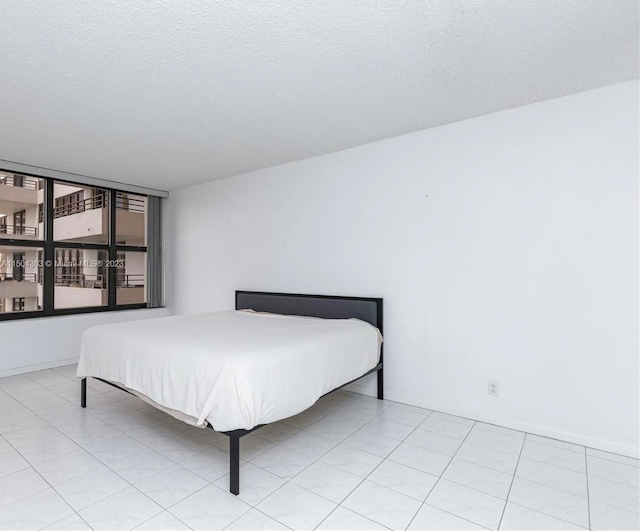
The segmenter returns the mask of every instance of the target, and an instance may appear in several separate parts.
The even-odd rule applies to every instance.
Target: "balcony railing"
[[[59,218],[83,212],[87,210],[106,208],[108,203],[106,195],[101,194],[85,199],[75,201],[60,205],[54,208],[54,218]]]
[[[117,288],[129,288],[144,287],[145,281],[145,274],[126,274],[128,275],[118,276],[117,283]]]
[[[0,235],[4,234],[9,235],[17,235],[38,236],[38,227],[31,227],[20,225],[0,225]]]
[[[66,204],[60,205],[54,208],[54,218],[58,218],[84,212],[88,210],[106,208],[108,205],[108,199],[106,194],[100,194],[89,198],[75,201]],[[140,198],[126,197],[120,193],[116,193],[116,208],[120,210],[124,210],[132,212],[145,213],[145,200]]]
[[[146,202],[145,199],[136,197],[126,196],[119,192],[116,192],[116,208],[122,210],[126,210],[132,212],[144,213],[145,211]]]
[[[18,272],[14,271],[13,273],[0,273],[0,282],[10,281],[23,282],[36,282],[37,278],[37,273],[28,273]]]
[[[67,274],[55,274],[55,284],[59,286],[78,287],[82,288],[105,289],[106,287],[104,275]],[[145,281],[145,274],[128,274],[117,278],[117,288],[131,288],[144,287]]]
[[[36,190],[39,188],[39,184],[40,180],[38,179],[20,175],[10,175],[6,176],[0,176],[0,185],[12,186],[17,187],[31,189]]]
[[[106,287],[105,280],[103,275],[68,274],[57,274],[55,276],[55,285],[58,286],[94,289],[105,289]]]

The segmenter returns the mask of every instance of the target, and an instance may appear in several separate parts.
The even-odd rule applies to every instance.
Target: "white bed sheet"
[[[356,319],[323,319],[260,313],[249,311],[228,311],[97,326],[83,332],[77,376],[102,378],[125,387],[178,418],[204,427],[208,421],[217,432],[245,429],[287,418],[307,409],[324,394],[360,376],[378,364],[382,337],[378,329],[367,323]]]

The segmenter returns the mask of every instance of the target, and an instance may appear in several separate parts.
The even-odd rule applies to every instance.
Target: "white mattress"
[[[78,377],[98,377],[121,385],[180,419],[202,426],[208,422],[217,431],[245,429],[290,417],[307,409],[322,395],[364,374],[378,364],[382,338],[377,328],[357,319],[337,320],[258,313],[247,311],[228,311],[106,325],[91,328],[83,333],[81,352],[77,373]]]

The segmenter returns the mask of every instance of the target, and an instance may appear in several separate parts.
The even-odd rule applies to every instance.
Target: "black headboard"
[[[342,296],[310,295],[244,291],[236,291],[236,310],[251,309],[256,311],[288,315],[296,315],[314,317],[340,319],[356,318],[368,322],[379,329],[383,334],[383,298],[348,297]]]

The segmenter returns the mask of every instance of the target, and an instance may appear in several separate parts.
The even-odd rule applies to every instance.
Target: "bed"
[[[377,372],[378,398],[383,399],[382,330],[382,299],[237,291],[235,311],[172,317],[95,327],[84,332],[77,375],[81,378],[81,406],[87,406],[86,378],[92,377],[131,393],[184,422],[223,433],[230,437],[230,491],[237,495],[239,491],[240,438],[267,424],[291,417],[309,408],[321,397],[365,376]]]

